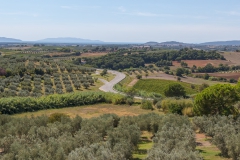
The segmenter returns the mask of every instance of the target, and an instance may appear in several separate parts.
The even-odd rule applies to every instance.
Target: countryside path
[[[101,90],[105,92],[120,93],[118,92],[117,91],[113,89],[114,85],[115,85],[124,79],[126,76],[125,74],[117,71],[109,70],[107,71],[110,73],[116,75],[116,77],[114,79],[109,82],[103,79],[99,78],[99,80],[103,82],[105,84],[99,88]]]
[[[127,94],[114,90],[114,85],[115,85],[124,79],[126,76],[125,74],[117,71],[109,70],[107,71],[110,73],[116,75],[116,77],[112,80],[109,82],[103,79],[99,78],[99,80],[103,82],[105,84],[99,88],[101,91],[114,93],[118,93],[124,95],[125,95]],[[134,96],[135,99],[143,99],[143,98],[138,96]],[[102,70],[97,70],[97,74],[98,73]]]

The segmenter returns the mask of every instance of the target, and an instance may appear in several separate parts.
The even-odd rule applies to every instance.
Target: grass
[[[153,147],[153,143],[151,139],[152,135],[152,134],[146,131],[142,132],[140,141],[138,145],[138,149],[136,151],[135,150],[133,154],[133,158],[134,160],[138,160],[145,159],[147,156],[147,151]]]
[[[108,81],[109,82],[115,78],[115,75],[110,73],[107,74],[103,76],[102,76],[98,74],[92,74],[91,76],[98,78],[104,79]]]
[[[201,156],[202,156],[204,160],[227,160],[227,158],[220,157],[220,151],[216,149],[216,147],[215,146],[211,146],[207,147],[198,146],[196,149],[197,149],[197,152],[198,150]]]
[[[138,81],[134,86],[135,89],[140,91],[141,90],[148,92],[152,92],[159,93],[163,95],[164,95],[164,88],[168,85],[172,83],[178,83],[182,85],[185,88],[186,92],[188,95],[195,94],[198,92],[198,87],[195,85],[196,86],[195,89],[193,89],[191,88],[191,84],[183,82],[178,82],[169,80],[153,79],[142,79]]]
[[[42,111],[24,113],[12,115],[15,117],[23,117],[28,116],[26,117],[37,116],[45,115],[49,116],[54,113],[64,113],[68,115],[72,118],[73,118],[77,115],[81,116],[83,118],[89,118],[96,117],[100,116],[104,114],[111,114],[109,113],[115,114],[119,116],[136,116],[141,114],[145,114],[154,112],[160,114],[162,114],[163,113],[156,110],[153,111],[149,110],[144,110],[140,108],[140,106],[119,105],[107,104],[97,104],[95,105],[90,105],[78,107],[74,107],[57,109],[41,110]]]

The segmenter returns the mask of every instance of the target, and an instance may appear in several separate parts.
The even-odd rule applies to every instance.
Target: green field
[[[134,85],[134,89],[139,90],[140,92],[140,90],[148,92],[152,92],[159,93],[163,95],[164,95],[164,88],[168,85],[172,83],[178,83],[182,85],[185,88],[187,95],[196,94],[198,91],[198,87],[199,86],[195,85],[195,89],[193,89],[191,88],[191,84],[183,82],[179,82],[167,80],[149,79],[141,79]]]

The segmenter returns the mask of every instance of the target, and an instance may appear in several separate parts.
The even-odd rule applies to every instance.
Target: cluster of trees
[[[93,77],[90,75],[77,74],[73,73],[68,74],[66,73],[62,74],[58,73],[54,73],[53,76],[49,75],[50,74],[38,75],[27,75],[25,74],[22,78],[18,75],[13,77],[9,77],[0,79],[0,88],[2,92],[0,93],[0,97],[13,97],[15,96],[26,97],[30,96],[37,97],[44,95],[55,94],[53,93],[61,94],[67,92],[72,92],[75,90],[80,90],[82,86],[86,89],[95,83],[94,82]]]
[[[161,60],[155,63],[155,65],[159,67],[168,66],[172,66],[172,61],[165,60]]]
[[[223,77],[217,77],[211,76],[207,73],[203,74],[194,74],[194,77],[197,78],[201,78],[212,81],[214,81],[227,82],[232,83],[237,83],[237,80],[232,78],[228,79]]]
[[[194,133],[193,127],[191,123],[187,117],[179,116],[175,115],[171,115],[163,118],[157,128],[158,128],[157,132],[153,135],[155,135],[153,139],[154,144],[153,148],[148,151],[148,155],[146,159],[147,160],[166,159],[193,160],[200,160],[202,159],[198,152],[196,152],[195,131]]]
[[[2,68],[6,68],[6,72],[0,72],[6,74],[0,78],[0,88],[2,92],[0,93],[0,97],[6,97],[19,96],[24,97],[31,96],[38,97],[42,95],[47,95],[56,93],[61,94],[65,92],[70,92],[74,91],[74,87],[76,90],[80,90],[81,86],[88,88],[94,84],[94,80],[90,75],[96,70],[92,68],[88,68],[77,65],[63,61],[55,61],[51,59],[42,59],[38,57],[25,57],[7,56],[0,60],[0,65]]]
[[[17,75],[24,76],[24,74],[38,74],[42,75],[47,74],[53,75],[52,74],[57,72],[59,73],[67,71],[68,72],[77,72],[85,74],[85,72],[90,73],[94,72],[96,70],[92,68],[89,68],[73,64],[74,63],[69,63],[65,61],[57,61],[57,62],[52,59],[44,59],[37,57],[31,57],[23,56],[25,57],[9,56],[4,56],[4,57],[0,59],[0,69],[6,72],[3,72],[6,77],[14,76]]]
[[[130,68],[130,67],[137,68],[147,63],[156,63],[159,65],[171,65],[171,61],[191,60],[195,60],[200,59],[198,60],[213,59],[224,59],[224,57],[215,51],[210,51],[208,52],[201,50],[202,51],[185,48],[178,51],[172,51],[152,52],[148,53],[142,52],[138,54],[129,54],[125,55],[125,52],[120,52],[111,54],[96,58],[85,58],[87,64],[91,65],[95,67],[100,68],[114,69],[114,70]]]
[[[240,158],[240,129],[240,117],[237,118],[237,119],[232,116],[223,116],[218,115],[214,116],[193,117],[193,122],[196,128],[200,130],[200,132],[206,133],[206,135],[212,138],[212,143],[216,145],[221,152],[221,155],[224,157],[230,158],[234,160],[239,160]]]
[[[65,115],[56,113],[51,115],[49,117],[45,116],[26,118],[16,118],[4,115],[0,115],[0,148],[1,150],[0,159],[6,159],[10,160],[17,159],[54,159],[63,160],[67,159],[72,160],[104,160],[108,159],[111,160],[119,159],[123,160],[132,159],[133,152],[137,150],[140,139],[141,131],[147,131],[153,134],[154,147],[149,151],[147,159],[149,160],[160,159],[200,159],[198,154],[195,151],[196,144],[194,138],[194,131],[188,118],[175,115],[162,116],[157,114],[148,114],[131,117],[118,117],[117,115],[111,114],[103,115],[97,118],[83,119],[78,116],[72,119]]]
[[[192,67],[192,72],[203,73],[212,73],[216,72],[231,71],[240,70],[240,66],[239,65],[235,66],[228,66],[227,64],[223,65],[224,64],[220,64],[218,65],[220,66],[216,67],[209,63],[210,64],[208,64],[204,67],[198,67],[198,68],[195,66]]]

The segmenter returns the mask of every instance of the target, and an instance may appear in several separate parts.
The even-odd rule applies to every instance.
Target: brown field
[[[46,115],[48,116],[54,113],[64,113],[68,115],[72,118],[73,118],[77,115],[81,116],[83,118],[88,118],[97,117],[104,114],[115,114],[119,116],[136,116],[142,114],[150,113],[154,112],[159,114],[163,114],[163,113],[156,110],[150,111],[152,110],[144,110],[140,108],[140,106],[119,105],[108,104],[95,104],[97,105],[92,105],[76,107],[72,107],[59,109],[52,109],[39,111],[35,112],[31,112],[13,115],[15,117],[25,117]]]
[[[188,65],[188,67],[193,67],[191,66],[196,65],[198,67],[203,67],[207,65],[209,63],[213,65],[214,66],[219,66],[219,64],[223,64],[234,65],[236,65],[230,61],[224,60],[181,60],[187,63]],[[173,61],[173,65],[179,67],[181,67],[181,63],[177,62],[178,61]]]
[[[211,76],[216,77],[220,77],[228,79],[232,79],[230,78],[237,80],[239,79],[240,75],[240,73],[207,73]],[[200,75],[204,75],[206,73],[195,73],[196,76],[196,74]]]
[[[240,65],[240,52],[225,52],[221,54],[229,61],[236,65]]]

